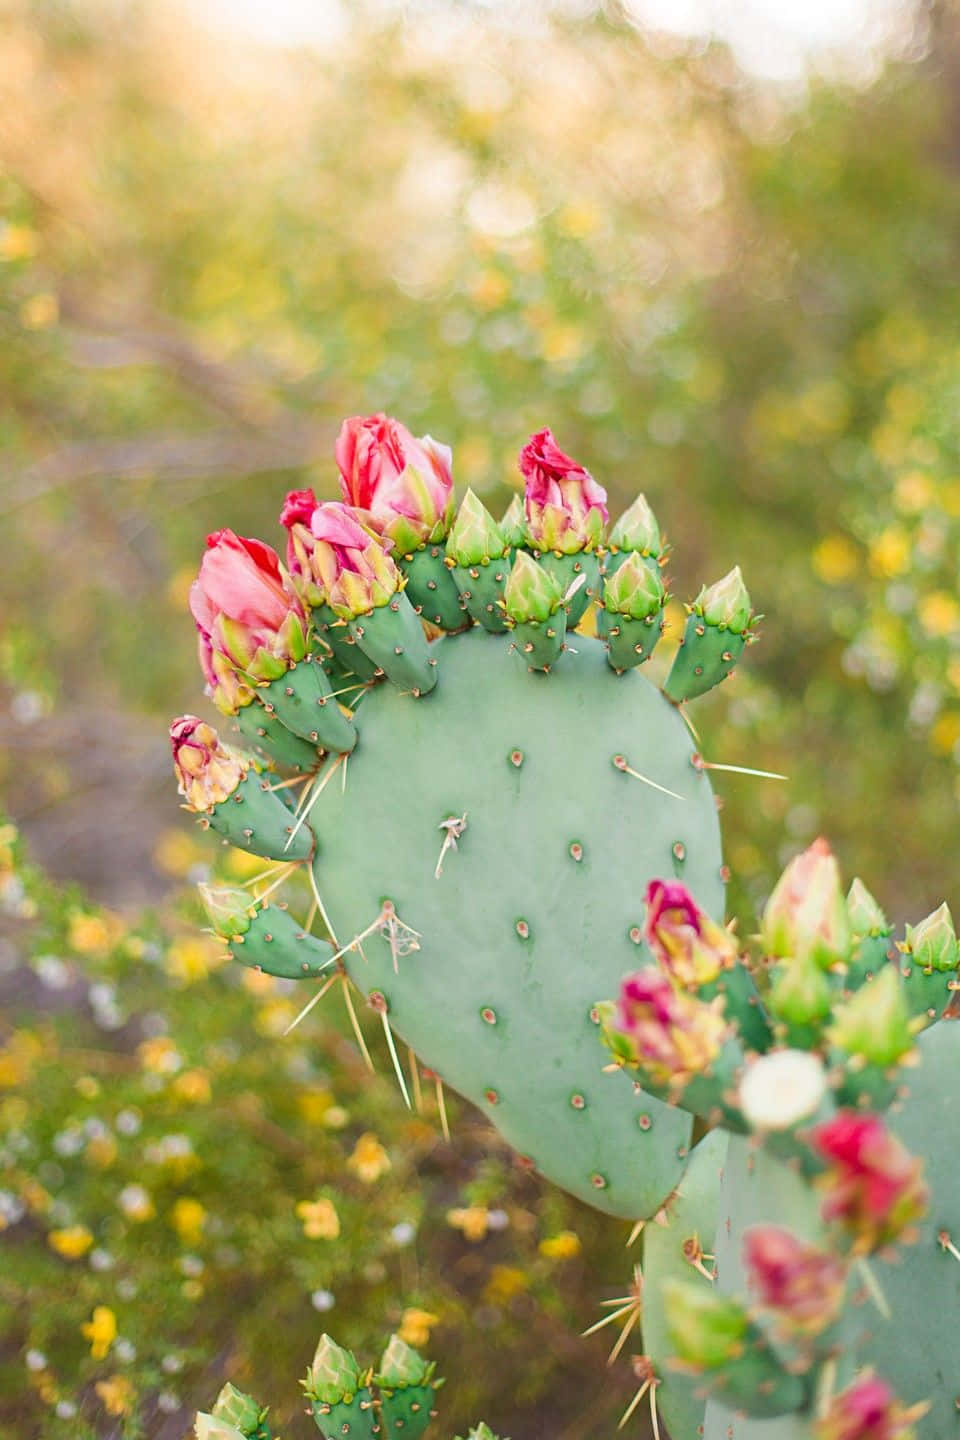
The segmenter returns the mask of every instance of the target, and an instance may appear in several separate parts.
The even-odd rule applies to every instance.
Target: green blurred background
[[[574,1339],[630,1273],[623,1232],[522,1176],[479,1120],[461,1113],[452,1149],[438,1141],[434,1114],[407,1118],[385,1078],[368,1083],[333,1017],[278,1039],[296,1004],[283,988],[240,983],[200,941],[188,883],[208,873],[213,854],[178,812],[164,734],[169,716],[202,704],[186,595],[207,530],[224,525],[280,544],[276,515],[287,487],[335,493],[332,441],[343,415],[382,409],[454,446],[454,478],[502,508],[517,484],[516,453],[530,431],[547,424],[623,506],[642,487],[676,548],[669,572],[679,599],[740,563],[764,623],[738,677],[697,711],[709,759],[786,772],[788,784],[721,776],[732,905],[746,931],[786,856],[823,831],[901,925],[951,895],[960,744],[960,24],[952,4],[864,6],[865,28],[836,49],[794,55],[758,39],[764,6],[721,40],[652,30],[618,5],[346,4],[312,46],[259,41],[229,11],[145,0],[0,0],[0,800],[14,823],[0,831],[0,1119],[0,1421],[17,1437],[179,1436],[225,1375],[262,1388],[292,1436],[307,1434],[293,1385],[323,1324],[370,1353],[409,1308],[434,1316],[435,1352],[454,1381],[443,1396],[447,1433],[483,1411],[518,1440],[605,1437],[632,1392],[628,1365],[602,1375],[603,1344]],[[347,1162],[373,1133],[392,1163],[369,1181]],[[297,1205],[333,1202],[340,1235],[312,1235]],[[104,1357],[81,1327],[100,1304],[119,1326]]]

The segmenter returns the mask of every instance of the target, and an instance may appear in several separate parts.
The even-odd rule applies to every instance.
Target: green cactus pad
[[[383,1433],[378,1420],[377,1409],[373,1394],[369,1387],[363,1386],[350,1399],[332,1403],[314,1399],[311,1403],[311,1411],[318,1429],[325,1440],[375,1440]]]
[[[405,592],[399,591],[385,604],[363,614],[349,623],[350,632],[365,655],[401,690],[422,694],[429,692],[437,683],[436,666],[429,655],[427,643],[419,618]]]
[[[243,934],[230,937],[231,956],[245,966],[282,978],[303,979],[319,976],[329,968],[334,951],[329,943],[305,932],[282,903],[262,904],[251,917],[249,926]]]
[[[687,618],[683,637],[664,687],[664,693],[677,704],[695,698],[716,686],[732,672],[747,642],[747,633],[737,634],[728,629],[709,624],[695,609]]]
[[[271,715],[259,704],[254,702],[241,708],[234,717],[236,728],[249,746],[267,761],[274,763],[284,770],[299,773],[309,773],[317,768],[321,759],[316,746],[296,735],[275,716]]]
[[[406,594],[415,611],[425,620],[449,632],[461,631],[469,622],[464,610],[456,582],[445,562],[445,548],[443,544],[428,543],[411,554],[396,557],[398,566],[407,579]]]
[[[434,1408],[435,1391],[431,1385],[411,1385],[394,1391],[381,1390],[381,1433],[385,1440],[388,1436],[398,1440],[420,1440],[430,1426]]]
[[[558,608],[557,612],[546,621],[536,621],[516,622],[513,628],[514,647],[532,671],[549,671],[564,650],[564,638],[566,631],[566,617],[562,608]]]
[[[270,789],[271,780],[251,766],[233,794],[200,816],[229,843],[250,853],[274,860],[300,860],[308,858],[314,850],[314,836],[306,825],[292,838],[295,822],[293,814],[277,792]]]
[[[564,554],[549,551],[536,554],[539,563],[558,583],[562,593],[566,594],[572,584],[582,576],[586,576],[585,581],[564,605],[566,613],[568,630],[574,630],[591,602],[597,598],[600,588],[600,561],[595,553],[586,551],[573,554]]]
[[[343,753],[351,751],[356,743],[356,731],[350,719],[344,714],[332,693],[331,682],[320,664],[308,658],[294,666],[283,676],[256,690],[256,697],[268,715],[272,714],[297,736],[328,751]]]
[[[325,604],[312,609],[312,618],[317,634],[330,648],[334,660],[343,674],[355,676],[357,680],[365,684],[377,678],[380,672],[376,663],[367,657],[357,644],[351,633],[347,622],[343,621],[329,605]]]
[[[443,681],[431,695],[414,704],[391,687],[375,687],[364,700],[361,743],[351,761],[346,787],[328,786],[311,815],[324,854],[316,878],[340,946],[371,929],[389,898],[400,920],[419,933],[419,950],[394,957],[387,926],[345,957],[355,983],[384,997],[390,1024],[437,1074],[483,1109],[530,1164],[599,1209],[631,1219],[654,1213],[681,1175],[692,1124],[689,1116],[638,1092],[622,1074],[605,1074],[595,1003],[617,991],[622,976],[649,960],[641,944],[644,894],[649,878],[668,872],[676,843],[685,847],[685,879],[708,914],[723,915],[719,822],[708,778],[694,763],[689,733],[673,707],[640,675],[614,676],[599,642],[585,636],[549,677],[537,676],[509,660],[504,640],[478,630],[437,644]],[[465,829],[435,879],[440,846],[438,827],[450,815],[467,816]]]
[[[505,584],[510,571],[511,561],[509,555],[467,568],[458,565],[453,568],[453,576],[468,614],[490,633],[504,633],[508,628],[502,604]]]
[[[609,664],[619,673],[644,663],[651,655],[663,632],[664,624],[662,613],[639,620],[606,609],[598,610],[597,621],[598,634],[606,644]]]

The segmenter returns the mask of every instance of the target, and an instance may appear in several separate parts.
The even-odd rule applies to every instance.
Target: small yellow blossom
[[[108,1306],[97,1305],[93,1310],[91,1320],[81,1325],[81,1333],[90,1342],[92,1359],[104,1360],[117,1336],[117,1326],[115,1314]]]
[[[172,1074],[181,1068],[182,1060],[172,1039],[164,1034],[144,1040],[138,1047],[138,1055],[143,1069],[156,1074]]]
[[[927,634],[933,637],[947,637],[960,627],[960,607],[953,595],[944,590],[938,590],[926,595],[919,604],[918,611],[920,622]]]
[[[187,936],[172,942],[166,954],[166,971],[180,986],[187,986],[207,979],[211,971],[224,962],[226,957],[222,943],[209,937]]]
[[[529,1287],[529,1279],[525,1272],[519,1268],[503,1265],[493,1265],[484,1292],[485,1298],[493,1305],[504,1305]]]
[[[258,1013],[255,1022],[257,1030],[263,1035],[273,1039],[282,1037],[290,1023],[296,1016],[298,1006],[286,998],[277,998],[268,1001]]]
[[[489,1210],[482,1206],[471,1206],[469,1207],[452,1209],[447,1212],[447,1221],[449,1225],[460,1230],[466,1239],[472,1242],[478,1242],[484,1239],[487,1233],[489,1225]]]
[[[84,1225],[76,1225],[50,1231],[47,1236],[48,1245],[65,1259],[78,1259],[84,1256],[93,1245],[93,1235]]]
[[[174,1204],[169,1214],[170,1223],[176,1231],[182,1243],[190,1247],[196,1247],[201,1241],[207,1217],[207,1212],[201,1202],[191,1197],[181,1196]]]
[[[815,548],[812,555],[813,567],[818,576],[828,584],[842,583],[856,573],[858,562],[858,550],[851,540],[843,534],[837,533],[826,536]]]
[[[223,861],[224,869],[231,878],[242,880],[248,880],[264,870],[264,862],[262,858],[236,848],[230,848],[226,851]],[[190,584],[196,577],[195,568],[190,571]]]
[[[7,261],[27,260],[35,256],[38,246],[38,238],[36,232],[25,224],[4,223],[0,228],[0,260]]]
[[[77,1078],[74,1087],[81,1096],[86,1099],[94,1099],[98,1097],[101,1091],[100,1083],[95,1077],[88,1075],[84,1075]]]
[[[939,716],[932,727],[930,737],[931,745],[935,752],[944,755],[952,755],[960,741],[960,711],[946,711]]]
[[[328,1090],[322,1089],[303,1091],[298,1097],[298,1105],[302,1118],[309,1124],[318,1124],[323,1123],[326,1113],[334,1104],[334,1095]]]
[[[365,1183],[369,1184],[374,1182],[392,1166],[388,1154],[375,1135],[371,1132],[365,1132],[358,1139],[351,1155],[346,1162],[348,1167]]]
[[[191,1278],[184,1281],[181,1286],[181,1292],[184,1297],[189,1300],[196,1301],[202,1298],[205,1292],[205,1288],[202,1282],[195,1278]]]
[[[924,510],[931,504],[934,498],[933,484],[929,476],[919,471],[908,471],[897,480],[894,491],[894,503],[901,512],[914,513]]]
[[[41,1184],[32,1178],[27,1177],[20,1186],[20,1197],[29,1211],[33,1214],[44,1214],[50,1209],[52,1202],[52,1196]]]
[[[162,832],[154,848],[153,855],[153,862],[156,868],[164,874],[178,878],[184,878],[193,867],[208,861],[209,857],[200,843],[190,834],[181,829],[169,829]],[[190,570],[191,584],[196,572]],[[186,607],[186,591],[183,602]]]
[[[415,1348],[425,1347],[430,1341],[432,1328],[439,1323],[439,1317],[433,1313],[417,1308],[406,1308],[403,1313],[400,1326],[397,1332],[401,1340]]]
[[[59,307],[56,295],[50,292],[40,292],[26,299],[20,307],[20,321],[25,329],[33,331],[47,329],[56,324],[59,317]]]
[[[198,1104],[208,1104],[211,1099],[211,1084],[208,1072],[204,1069],[195,1067],[185,1071],[175,1077],[171,1087],[172,1092],[176,1097],[189,1103]]]
[[[107,1169],[115,1162],[118,1151],[117,1141],[112,1134],[93,1136],[88,1142],[84,1153],[87,1160],[99,1169]]]
[[[107,1379],[97,1382],[95,1386],[95,1391],[109,1414],[115,1416],[125,1416],[131,1414],[136,1396],[133,1384],[126,1376],[114,1375]]]
[[[577,1234],[569,1230],[564,1230],[555,1235],[543,1239],[539,1245],[539,1252],[546,1257],[552,1259],[569,1259],[580,1253],[581,1243]]]
[[[101,954],[109,948],[111,941],[111,931],[104,916],[75,911],[70,915],[68,934],[69,945],[76,953],[84,955]]]
[[[302,1222],[305,1236],[311,1239],[337,1239],[340,1233],[340,1222],[334,1203],[325,1197],[320,1197],[314,1201],[301,1201],[296,1204],[295,1213]]]
[[[911,552],[909,537],[904,530],[897,527],[888,527],[871,543],[869,551],[869,560],[871,572],[883,578],[893,578],[903,573],[909,568]]]

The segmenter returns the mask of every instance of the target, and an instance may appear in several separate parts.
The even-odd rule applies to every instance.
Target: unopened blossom
[[[684,885],[656,879],[649,882],[646,895],[645,939],[662,970],[683,988],[693,989],[715,980],[721,971],[733,967],[737,957],[737,947],[730,933],[712,921],[698,905]]]
[[[839,1222],[853,1234],[856,1250],[864,1254],[900,1237],[905,1229],[925,1213],[928,1199],[922,1160],[912,1155],[892,1133],[879,1115],[844,1109],[810,1132],[808,1139],[815,1152],[826,1162],[822,1211],[825,1220]]]
[[[429,435],[417,440],[403,424],[381,413],[366,417],[356,416],[344,420],[335,446],[343,500],[349,505],[367,512],[377,530],[394,543],[396,554],[406,554],[425,542],[444,539],[453,517],[452,454],[450,448],[433,440]]]
[[[850,923],[845,899],[841,888],[838,866],[826,840],[820,837],[805,851],[790,862],[772,892],[763,914],[762,935],[768,953],[775,957],[811,959],[824,968],[846,960],[851,946]]]
[[[847,1269],[840,1259],[801,1240],[790,1230],[773,1224],[749,1228],[744,1235],[743,1255],[748,1284],[762,1306],[775,1311],[785,1330],[810,1335],[818,1334],[835,1320],[843,1301]]]
[[[599,546],[608,517],[606,492],[583,467],[559,448],[549,428],[534,434],[520,452],[519,465],[525,480],[525,517],[529,540],[536,548],[571,554]]]
[[[876,1375],[867,1373],[833,1397],[826,1415],[815,1425],[816,1440],[915,1440],[914,1422],[922,1416],[928,1407],[923,1403],[906,1409],[899,1403],[888,1384]]]
[[[704,1072],[720,1052],[726,1032],[719,999],[706,1003],[676,989],[659,970],[649,967],[623,980],[612,1026],[628,1042],[634,1063],[657,1085],[682,1088],[690,1079]]]
[[[198,812],[207,811],[228,798],[237,788],[247,771],[247,762],[237,753],[222,743],[216,729],[197,716],[185,715],[174,720],[169,729],[175,771],[180,792],[190,809]]]

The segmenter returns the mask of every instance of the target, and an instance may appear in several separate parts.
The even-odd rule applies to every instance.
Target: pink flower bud
[[[929,1407],[922,1403],[906,1409],[899,1404],[889,1386],[883,1380],[871,1373],[866,1373],[834,1397],[827,1413],[815,1427],[816,1440],[915,1440],[914,1422],[922,1416]]]
[[[923,1164],[888,1130],[881,1116],[845,1109],[809,1133],[809,1142],[828,1165],[822,1182],[826,1193],[821,1211],[825,1219],[839,1222],[852,1232],[857,1252],[866,1253],[898,1238],[910,1224],[925,1214],[929,1194],[922,1178]]]
[[[313,543],[311,564],[327,601],[338,615],[349,620],[387,603],[400,587],[401,576],[392,558],[387,554],[381,536],[363,523],[357,511],[342,502],[324,502],[311,513],[310,527]]]
[[[726,1026],[722,1016],[722,999],[707,1004],[677,990],[659,970],[649,967],[625,979],[622,984],[613,1027],[627,1038],[635,1062],[657,1085],[681,1088],[692,1078],[706,1070],[719,1053],[726,1033]]]
[[[258,681],[274,680],[306,653],[305,619],[299,602],[287,587],[287,578],[273,549],[258,540],[240,537],[226,528],[209,536],[199,575],[191,588],[189,603],[197,627],[199,654],[211,697],[224,713],[233,713],[252,698],[252,686]]]
[[[206,811],[225,800],[234,792],[246,774],[247,764],[238,754],[222,744],[215,729],[199,717],[187,715],[177,718],[171,725],[169,731],[179,789],[191,811]]]
[[[369,512],[375,529],[394,542],[397,554],[406,554],[425,542],[444,539],[453,517],[452,450],[427,436],[417,440],[401,423],[382,413],[367,417],[355,416],[344,420],[335,446],[344,502]]]
[[[600,543],[608,516],[605,491],[586,470],[560,449],[548,428],[533,435],[520,452],[519,465],[526,482],[525,509],[530,543],[542,550],[553,550],[568,554],[594,549]]]
[[[847,959],[851,946],[850,924],[836,861],[825,838],[818,838],[809,848],[790,862],[771,894],[763,914],[762,935],[769,954],[783,958],[792,957],[811,958],[824,968]]]
[[[820,1333],[836,1318],[843,1301],[847,1273],[845,1265],[838,1259],[802,1241],[789,1230],[776,1226],[758,1226],[747,1230],[744,1236],[743,1252],[748,1283],[762,1306],[777,1311],[785,1331],[813,1335]]]
[[[716,979],[720,972],[733,966],[737,957],[737,947],[730,933],[716,924],[700,909],[687,889],[681,883],[652,880],[647,888],[645,938],[659,965],[681,987],[695,989]]]

